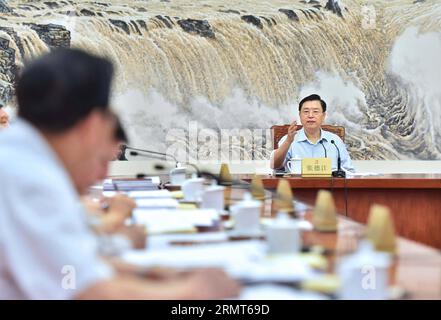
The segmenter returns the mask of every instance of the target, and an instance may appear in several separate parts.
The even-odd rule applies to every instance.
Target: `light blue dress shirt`
[[[352,164],[349,154],[343,141],[337,135],[325,130],[321,130],[321,134],[320,138],[316,143],[312,143],[307,137],[303,128],[296,133],[294,140],[289,149],[285,158],[284,165],[283,165],[287,171],[286,164],[287,161],[292,158],[321,158],[325,157],[325,153],[328,158],[331,158],[332,164],[332,171],[337,170],[337,148],[331,143],[332,139],[340,150],[341,164],[342,169],[346,171],[355,172],[355,170]],[[287,137],[286,135],[280,140],[279,145],[283,144]],[[319,143],[323,140],[323,144]]]

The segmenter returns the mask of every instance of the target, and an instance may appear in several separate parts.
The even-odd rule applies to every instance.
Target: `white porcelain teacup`
[[[204,186],[203,187],[204,179],[202,178],[193,178],[191,179],[185,180],[182,184],[181,188],[184,195],[184,200],[186,201],[195,202],[200,201],[201,196],[203,192]]]
[[[252,199],[251,195],[247,195],[244,200],[230,207],[231,214],[234,220],[234,233],[241,234],[245,235],[258,233],[260,230],[260,217],[262,202]]]
[[[176,168],[175,168],[170,171],[170,182],[172,185],[181,186],[184,182],[186,179],[186,168],[184,167],[180,167],[180,166]]]
[[[225,199],[224,194],[225,187],[216,185],[214,185],[205,189],[202,194],[201,204],[201,208],[210,209],[214,209],[219,212],[223,212],[224,210],[224,202],[225,204],[224,197]]]
[[[298,223],[292,219],[286,218],[276,218],[267,227],[266,233],[266,237],[268,248],[268,252],[272,254],[293,254],[298,252],[301,248],[301,244],[300,229]]]
[[[291,159],[287,161],[286,166],[290,173],[293,174],[301,174],[301,166],[302,162],[301,158],[291,158]]]

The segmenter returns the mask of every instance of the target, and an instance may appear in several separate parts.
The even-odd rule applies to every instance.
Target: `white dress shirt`
[[[78,196],[64,167],[41,134],[32,126],[19,118],[10,128],[0,132],[0,289],[0,299],[70,299],[95,283],[112,276],[113,270],[98,257],[96,249],[96,240],[85,223],[85,212],[80,204]]]

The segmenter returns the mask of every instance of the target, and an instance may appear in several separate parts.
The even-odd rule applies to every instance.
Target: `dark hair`
[[[128,141],[128,139],[125,131],[123,127],[121,122],[118,117],[116,117],[116,121],[115,132],[114,136],[116,141],[127,143]]]
[[[323,100],[322,100],[320,96],[316,94],[312,94],[302,99],[299,104],[299,111],[301,111],[302,106],[305,102],[310,101],[320,101],[322,107],[322,111],[325,112],[327,107],[326,102]]]
[[[40,129],[56,132],[61,132],[73,127],[80,121],[88,116],[93,110],[98,109],[106,112],[109,108],[109,100],[113,69],[112,63],[103,58],[98,57],[77,49],[57,49],[39,58],[26,67],[18,82],[16,93],[18,104],[18,115]]]

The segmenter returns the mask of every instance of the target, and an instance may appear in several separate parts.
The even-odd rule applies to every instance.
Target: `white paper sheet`
[[[195,243],[191,245],[201,245],[209,243],[222,242],[228,242],[228,235],[224,232],[201,232],[203,233],[181,234],[171,234],[153,235],[148,238],[148,251],[157,250],[161,250],[165,248],[176,247],[173,243],[177,242],[181,242]]]
[[[149,234],[171,233],[195,231],[195,227],[211,227],[215,221],[219,219],[218,213],[213,209],[180,210],[173,210],[161,209],[157,210],[143,209],[134,209],[133,215],[134,220],[137,224],[141,224],[145,225]]]
[[[152,198],[157,199],[172,198],[172,194],[170,191],[166,190],[149,190],[147,191],[137,191],[123,192],[121,193],[126,193],[129,197],[134,198]],[[112,197],[116,195],[118,193],[115,191],[104,191],[102,196],[108,197]],[[101,188],[102,190],[102,185]]]
[[[146,209],[151,208],[151,209],[162,208],[177,208],[179,204],[179,203],[176,199],[168,198],[170,199],[164,198],[166,199],[158,198],[141,198],[135,200],[138,208]]]
[[[313,226],[309,221],[305,220],[296,219],[292,219],[293,222],[294,220],[297,224],[300,230],[305,231],[309,231],[313,230]],[[275,220],[272,218],[261,218],[261,223],[263,226],[267,226],[272,224]]]
[[[172,194],[170,191],[166,190],[152,190],[150,191],[132,191],[128,193],[128,196],[132,198],[172,198]]]
[[[330,299],[325,296],[321,294],[311,292],[296,290],[285,286],[269,284],[260,284],[262,285],[251,286],[247,286],[243,288],[238,299],[243,300],[325,300]]]
[[[153,177],[149,177],[154,185],[159,185],[161,181],[160,182],[160,177],[158,176],[151,176]]]
[[[237,242],[230,242],[219,244],[215,244],[173,248],[149,251],[148,250],[127,252],[123,255],[123,259],[128,262],[139,265],[148,266],[154,266],[158,265],[179,268],[212,267],[218,267],[223,269],[234,278],[247,282],[256,282],[256,283],[269,281],[286,282],[295,282],[312,276],[313,273],[309,266],[294,255],[290,256],[268,257],[266,253],[266,246],[264,242],[260,241],[241,241]]]
[[[382,175],[381,173],[367,172],[357,172],[355,173],[347,171],[347,173],[346,171],[347,177],[356,177],[373,176],[378,176]]]

